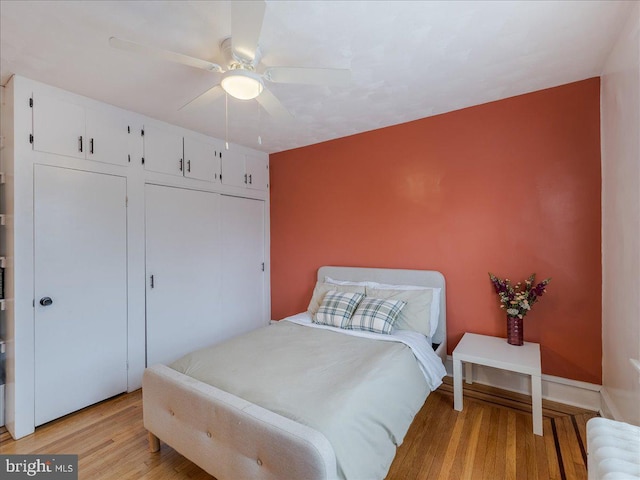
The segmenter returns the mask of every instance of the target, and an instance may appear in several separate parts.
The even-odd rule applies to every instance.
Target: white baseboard
[[[600,412],[602,407],[601,392],[603,386],[585,382],[542,374],[542,397],[548,400]],[[530,376],[499,369],[473,364],[473,382],[519,393],[530,395],[531,391]],[[452,357],[448,355],[446,365],[447,375],[452,376]],[[463,367],[463,376],[465,369]]]

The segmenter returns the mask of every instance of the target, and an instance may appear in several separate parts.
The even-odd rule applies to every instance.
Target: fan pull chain
[[[261,121],[261,110],[260,106],[257,101],[256,104],[256,105],[258,112],[258,129],[260,130],[262,122]],[[262,139],[260,134],[258,134],[258,144],[261,145],[262,145]]]
[[[225,149],[229,151],[228,132],[228,95],[229,94],[225,93]]]

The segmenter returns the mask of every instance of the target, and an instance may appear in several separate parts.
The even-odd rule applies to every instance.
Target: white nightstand
[[[530,375],[531,379],[533,426],[533,433],[537,435],[543,435],[541,385],[541,375],[540,344],[526,342],[521,346],[515,346],[508,344],[507,339],[469,333],[465,333],[453,352],[454,398],[454,410],[462,411],[463,405],[462,372],[462,362],[466,363],[466,383],[472,383],[472,363]]]

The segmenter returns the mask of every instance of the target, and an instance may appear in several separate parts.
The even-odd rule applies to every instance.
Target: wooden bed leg
[[[158,452],[160,449],[160,439],[152,433],[148,432],[149,447],[149,451],[153,453]]]

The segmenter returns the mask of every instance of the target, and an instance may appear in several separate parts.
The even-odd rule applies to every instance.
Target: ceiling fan
[[[349,69],[340,69],[292,67],[263,67],[260,63],[261,57],[258,45],[266,4],[263,0],[258,1],[232,1],[231,22],[231,36],[222,40],[220,46],[227,64],[223,66],[210,62],[178,53],[144,45],[114,37],[109,38],[109,42],[112,47],[221,74],[220,82],[180,108],[201,106],[210,102],[226,93],[240,100],[249,100],[254,99],[272,116],[280,120],[287,120],[292,118],[291,114],[268,88],[269,83],[325,85],[330,86],[348,84],[352,75]]]

